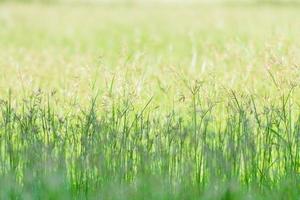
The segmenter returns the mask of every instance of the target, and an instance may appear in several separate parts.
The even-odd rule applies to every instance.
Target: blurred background
[[[176,94],[183,91],[174,84],[174,74],[178,73],[178,69],[190,79],[196,79],[209,76],[221,85],[238,88],[247,84],[256,89],[265,87],[266,66],[293,66],[299,59],[300,29],[299,10],[300,0],[145,0],[0,0],[0,70],[6,73],[0,73],[0,91],[13,87],[15,91],[42,87],[47,90],[54,88],[62,93],[73,93],[78,94],[89,93],[93,80],[97,79],[99,87],[105,87],[105,82],[114,76],[119,76],[119,89],[126,85],[138,85],[144,82],[141,96],[153,92],[153,88],[168,88],[169,92]],[[159,93],[158,98],[165,97]],[[281,70],[279,74],[284,74]]]

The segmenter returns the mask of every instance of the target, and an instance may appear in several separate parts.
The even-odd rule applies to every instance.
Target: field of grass
[[[238,4],[144,4],[124,3],[120,4],[82,3],[53,3],[48,4],[3,2],[0,8],[0,199],[58,199],[149,200],[220,199],[224,200],[243,199],[300,199],[300,35],[300,14],[298,5]]]

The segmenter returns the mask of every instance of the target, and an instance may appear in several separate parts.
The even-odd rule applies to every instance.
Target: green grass
[[[37,4],[1,3],[0,9],[0,199],[179,199],[298,199],[300,195],[300,115],[299,102],[300,25],[298,7],[258,5],[249,6],[226,4],[112,4],[84,4],[78,3]]]

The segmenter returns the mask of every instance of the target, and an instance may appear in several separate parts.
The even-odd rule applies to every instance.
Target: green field
[[[63,2],[32,3],[3,1],[0,7],[0,199],[40,199],[167,200],[197,200],[270,199],[275,200],[300,199],[300,20],[299,3],[244,2],[208,3],[115,2],[111,3],[91,2],[87,3],[67,1]]]

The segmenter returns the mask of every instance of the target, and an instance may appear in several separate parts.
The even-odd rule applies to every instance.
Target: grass
[[[300,194],[300,142],[299,75],[299,15],[297,7],[273,6],[211,5],[114,4],[110,6],[105,4],[27,4],[6,2],[0,6],[0,199],[210,199],[298,199]]]

